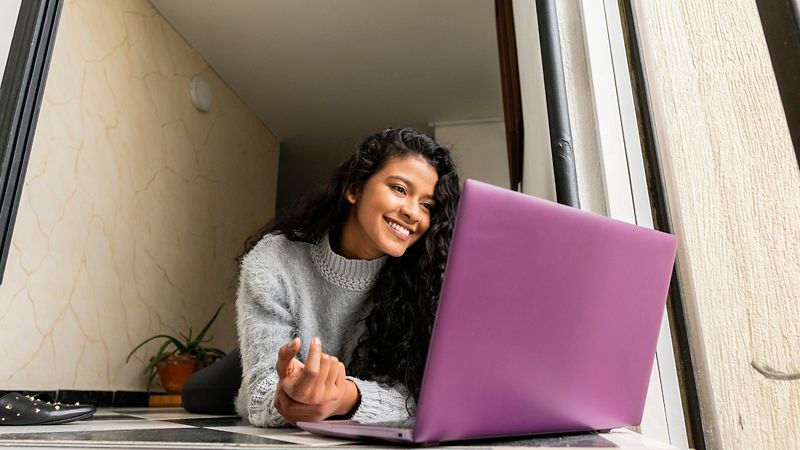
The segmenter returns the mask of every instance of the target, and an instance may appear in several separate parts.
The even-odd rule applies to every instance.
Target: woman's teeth
[[[406,235],[410,235],[410,230],[407,229],[393,222],[389,221],[389,225],[396,230]]]

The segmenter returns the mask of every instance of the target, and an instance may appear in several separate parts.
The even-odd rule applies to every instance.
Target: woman
[[[249,240],[241,266],[237,316],[242,368],[242,381],[236,405],[236,411],[256,426],[283,426],[301,421],[315,421],[341,416],[364,422],[404,419],[414,414],[460,193],[459,179],[448,150],[414,129],[388,129],[368,137],[351,158],[337,168],[329,182],[286,216],[271,223]],[[192,407],[196,378],[203,379],[202,371],[184,388],[184,406],[200,413],[204,408]]]

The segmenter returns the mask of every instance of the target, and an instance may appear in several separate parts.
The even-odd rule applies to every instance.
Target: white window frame
[[[605,195],[609,217],[653,229],[653,224],[637,120],[618,3],[614,0],[581,0],[581,22],[585,39],[587,61],[598,140],[598,148],[601,156]],[[644,435],[680,448],[689,448],[668,316],[664,313],[640,431]]]

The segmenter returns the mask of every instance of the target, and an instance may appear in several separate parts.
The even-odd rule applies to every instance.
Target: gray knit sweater
[[[325,353],[336,356],[348,367],[354,347],[366,328],[355,320],[370,309],[364,300],[387,257],[371,260],[351,260],[334,253],[327,238],[318,245],[291,241],[281,235],[266,235],[242,261],[237,301],[237,324],[243,368],[243,380],[236,403],[238,413],[256,426],[277,427],[289,425],[273,405],[278,377],[275,368],[279,347],[300,336],[302,344],[298,357],[305,362],[311,338],[319,335]],[[413,415],[416,406],[406,387],[400,384],[393,386],[347,376],[358,388],[362,400],[351,419],[363,422],[371,422],[407,419],[406,401]]]

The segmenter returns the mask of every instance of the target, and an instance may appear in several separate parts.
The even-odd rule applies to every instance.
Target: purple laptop
[[[402,424],[367,424],[350,421],[299,422],[297,426],[310,432],[337,437],[366,438],[430,444],[443,441],[608,429],[639,424],[642,418],[646,394],[676,250],[676,237],[472,180],[465,181],[429,351],[415,420]]]

